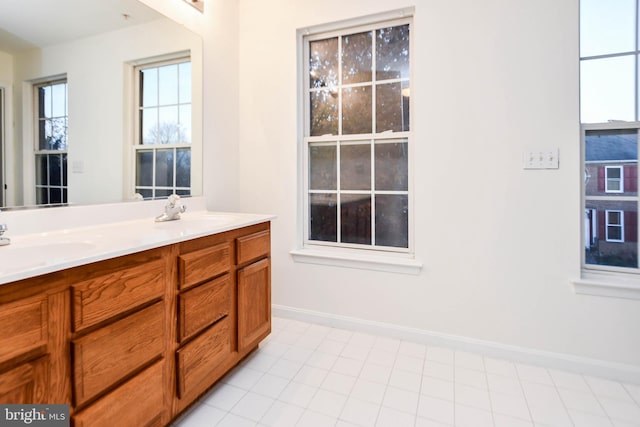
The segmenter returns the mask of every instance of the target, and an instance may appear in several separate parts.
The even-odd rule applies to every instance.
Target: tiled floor
[[[640,427],[640,385],[627,384],[485,357],[475,354],[280,318],[273,318],[273,333],[253,354],[219,383],[191,410],[175,423],[175,427],[320,426],[382,426],[537,427],[594,427]]]

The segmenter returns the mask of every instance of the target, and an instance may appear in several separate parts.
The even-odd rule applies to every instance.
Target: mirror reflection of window
[[[67,203],[68,198],[67,191],[67,180],[68,120],[67,83],[66,79],[62,79],[38,84],[34,86],[37,113],[35,163],[36,179],[36,204],[56,204]]]
[[[137,66],[136,73],[138,80],[138,137],[135,147],[135,192],[141,194],[145,199],[164,198],[171,194],[191,195],[192,98],[191,63],[189,57],[175,60]]]

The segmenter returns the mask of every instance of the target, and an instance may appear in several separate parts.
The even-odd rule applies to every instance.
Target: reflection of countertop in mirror
[[[0,222],[8,225],[7,237],[11,238],[11,245],[0,247],[0,285],[19,280],[158,247],[259,223],[273,219],[273,215],[242,213],[206,212],[203,197],[182,199],[188,208],[180,220],[157,223],[153,219],[162,212],[166,200],[74,207],[59,209],[54,208],[23,211],[0,212]]]

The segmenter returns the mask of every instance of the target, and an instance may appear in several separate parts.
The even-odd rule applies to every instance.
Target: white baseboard
[[[440,346],[482,354],[493,358],[510,360],[515,362],[532,364],[548,368],[569,371],[579,374],[605,378],[622,382],[640,384],[640,367],[636,366],[616,363],[564,354],[545,351],[452,335],[445,334],[381,322],[372,321],[356,318],[274,304],[271,311],[274,316],[315,323],[333,327],[375,334],[429,345]]]

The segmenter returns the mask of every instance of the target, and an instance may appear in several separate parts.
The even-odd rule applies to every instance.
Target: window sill
[[[411,258],[389,256],[373,254],[353,253],[346,251],[334,251],[304,248],[290,251],[291,255],[296,262],[361,269],[416,275],[420,273],[423,265],[422,262]]]
[[[640,299],[640,284],[637,277],[632,277],[611,273],[583,272],[582,277],[571,281],[571,284],[576,294],[591,295],[609,297],[631,299]]]

